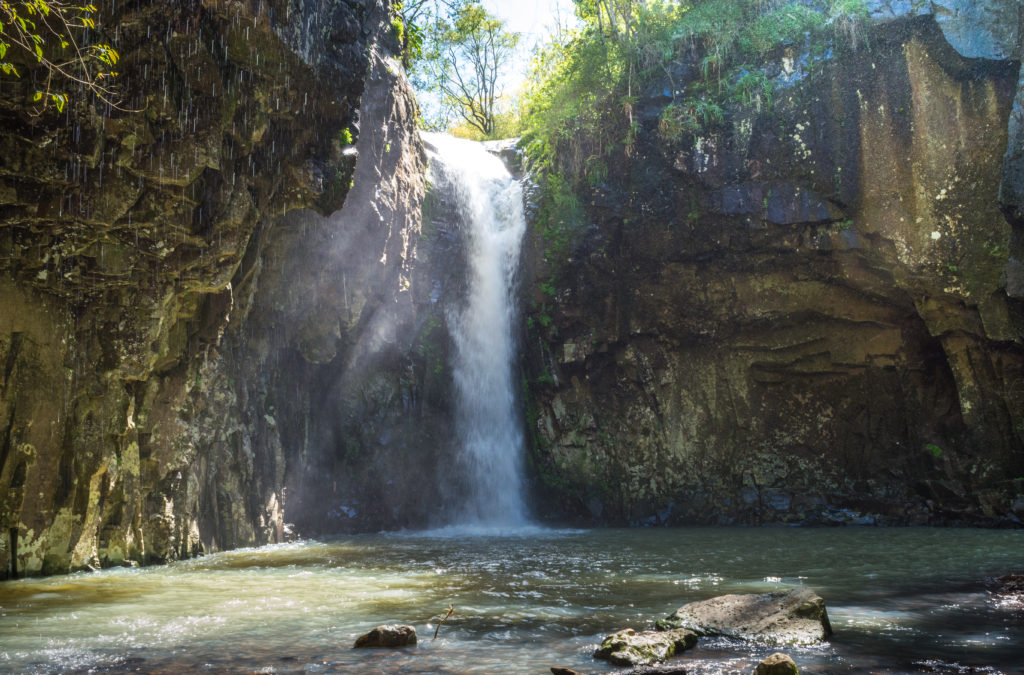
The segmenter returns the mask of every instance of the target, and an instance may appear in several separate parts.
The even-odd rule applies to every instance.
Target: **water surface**
[[[601,637],[622,627],[647,628],[683,603],[731,592],[759,592],[808,584],[825,598],[836,636],[824,646],[788,650],[804,673],[1024,672],[1024,612],[987,594],[984,579],[1024,568],[1024,532],[945,529],[733,529],[529,530],[503,536],[474,536],[456,531],[422,534],[356,536],[229,552],[165,566],[12,581],[0,584],[0,671],[24,673],[82,672],[471,673],[546,673],[557,664],[591,674],[617,670],[590,656]],[[706,639],[680,659],[692,673],[750,673],[757,662],[775,649],[723,639]],[[357,635],[388,621],[415,624],[421,639],[419,646],[401,651],[350,650]],[[455,615],[430,639],[449,603],[455,604]]]

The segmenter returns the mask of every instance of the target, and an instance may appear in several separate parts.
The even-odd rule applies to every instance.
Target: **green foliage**
[[[69,84],[82,86],[108,104],[115,105],[113,92],[108,82],[118,74],[112,70],[119,61],[119,53],[108,44],[100,43],[88,45],[89,33],[97,28],[94,16],[98,11],[95,5],[57,0],[0,0],[0,72],[8,76],[21,77],[19,66],[42,69],[41,87],[32,94],[32,102],[39,105],[37,112],[41,112],[51,104],[59,111],[63,111],[70,98],[61,89]]]
[[[673,36],[676,40],[690,43],[686,46],[695,46],[698,42],[708,48],[707,53],[719,53],[728,52],[752,9],[754,3],[734,0],[706,0],[697,3],[681,14],[674,28]]]
[[[551,172],[546,176],[541,204],[539,209],[537,226],[545,244],[544,257],[549,263],[562,258],[573,236],[585,219],[584,211],[571,185],[561,172]],[[552,284],[551,291],[555,290]]]
[[[720,124],[728,106],[772,106],[775,86],[755,64],[789,46],[824,54],[824,45],[831,42],[858,46],[868,12],[865,0],[693,0],[689,3],[630,0],[576,0],[577,13],[585,24],[579,31],[565,33],[536,53],[523,104],[524,144],[531,158],[542,165],[557,151],[577,176],[594,155],[609,155],[620,150],[629,156],[637,127],[632,115],[636,90],[660,80],[669,80],[675,107],[663,113],[658,127],[663,137],[678,140],[702,126]],[[693,82],[672,82],[675,65],[695,59],[699,76]]]
[[[744,54],[762,56],[766,55],[779,47],[801,41],[807,36],[821,30],[827,22],[827,17],[824,13],[796,3],[788,3],[776,10],[763,14],[744,26],[737,37],[737,46]]]
[[[584,169],[587,180],[590,186],[594,186],[600,183],[606,179],[608,174],[608,168],[607,163],[601,158],[596,156],[592,156],[587,158]]]
[[[353,134],[349,128],[344,128],[339,134],[339,142],[343,145],[349,145],[353,144],[354,140]]]
[[[760,70],[749,70],[743,67],[739,72],[737,77],[729,87],[729,101],[736,104],[747,106],[757,103],[762,103],[768,110],[772,107],[775,89],[774,83]]]
[[[407,70],[411,68],[414,62],[422,56],[425,33],[424,26],[434,6],[433,0],[399,0],[391,5],[392,13],[391,24],[393,33],[399,46],[402,63]]]
[[[870,13],[865,0],[828,0],[828,14],[827,25],[832,28],[835,34],[843,38],[854,48],[858,46]]]
[[[503,22],[492,15],[476,0],[454,0],[445,14],[436,16],[426,28],[416,80],[420,87],[438,96],[445,110],[452,112],[485,137],[490,138],[494,136],[496,112],[502,95],[499,81],[501,72],[510,63],[520,35],[506,30]]]
[[[445,360],[444,345],[446,338],[446,331],[440,320],[433,316],[427,319],[419,330],[414,346],[414,351],[423,361],[425,372],[431,373],[435,376],[442,376],[445,370]]]
[[[725,111],[718,103],[711,99],[690,97],[680,103],[670,104],[663,110],[659,119],[659,134],[665,142],[679,142],[686,134],[694,134],[720,124],[724,121]]]
[[[391,19],[391,26],[393,35],[400,46],[405,44],[405,24],[400,16],[393,16]]]
[[[925,450],[930,453],[933,457],[937,459],[942,457],[943,453],[942,448],[932,443],[930,443],[925,446]]]
[[[523,142],[531,159],[541,164],[552,159],[559,144],[572,143],[576,137],[585,137],[599,150],[614,143],[611,137],[612,118],[621,107],[620,103],[612,101],[622,75],[622,61],[617,44],[598,39],[590,29],[580,32],[568,32],[536,52],[523,96]],[[593,153],[581,154],[581,166],[586,157]]]

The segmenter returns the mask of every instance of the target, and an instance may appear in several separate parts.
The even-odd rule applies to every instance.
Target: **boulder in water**
[[[368,633],[358,637],[353,648],[398,648],[415,645],[418,641],[414,626],[393,624],[378,626]]]
[[[658,630],[686,628],[700,635],[719,635],[739,638],[768,644],[789,645],[807,645],[821,642],[831,635],[832,631],[823,599],[809,588],[798,588],[790,591],[761,594],[733,594],[687,604],[679,608],[676,612],[657,623]]]
[[[778,652],[771,655],[759,663],[754,672],[754,675],[798,675],[798,669],[794,661],[788,655]]]
[[[648,665],[663,661],[694,646],[697,641],[697,635],[690,630],[680,629],[661,631],[646,631],[638,632],[632,629],[625,629],[606,637],[599,648],[595,653],[595,657],[607,660],[617,665],[628,666]]]

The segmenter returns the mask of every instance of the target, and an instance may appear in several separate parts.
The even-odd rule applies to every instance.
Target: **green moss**
[[[659,135],[667,142],[678,142],[687,135],[696,135],[719,125],[724,121],[725,112],[721,105],[713,99],[691,97],[678,104],[674,103],[667,106],[663,110],[659,119]]]
[[[551,172],[546,176],[538,218],[537,228],[545,245],[545,262],[556,263],[562,259],[574,234],[578,231],[585,220],[585,215],[578,198],[571,184],[561,172]]]
[[[743,67],[738,70],[728,89],[728,98],[729,102],[740,105],[747,106],[757,103],[763,104],[766,108],[771,109],[774,99],[775,85],[762,71]]]
[[[763,56],[783,46],[804,42],[808,38],[822,30],[828,21],[827,14],[796,3],[789,3],[773,11],[763,14],[744,26],[737,37],[738,48],[743,53],[749,55]]]

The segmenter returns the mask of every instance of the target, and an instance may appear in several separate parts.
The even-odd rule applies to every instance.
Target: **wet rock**
[[[995,587],[993,592],[996,598],[997,604],[1003,608],[1020,609],[1024,608],[1024,574],[1007,574],[995,580]]]
[[[73,96],[64,114],[26,115],[19,87],[6,87],[0,97],[0,337],[0,577],[59,573],[135,560],[144,565],[232,547],[265,544],[283,540],[285,493],[292,523],[324,522],[321,510],[304,520],[300,506],[330,504],[323,493],[294,489],[310,475],[349,475],[310,456],[294,461],[290,448],[334,448],[335,419],[312,413],[338,377],[325,360],[366,362],[345,348],[370,343],[354,327],[381,334],[368,316],[390,327],[401,323],[376,311],[410,295],[409,268],[419,229],[423,160],[415,134],[415,104],[397,69],[384,62],[392,30],[384,0],[326,0],[299,11],[279,2],[240,5],[154,0],[123,7],[101,2],[96,19],[116,32],[123,108],[98,114],[90,98]],[[411,367],[393,358],[365,370],[400,382]],[[341,139],[359,121],[360,162],[342,152]],[[310,442],[294,442],[286,418],[326,420],[300,431]],[[357,194],[347,212],[339,212],[353,184],[379,198],[374,206]],[[349,458],[370,443],[342,429]],[[355,493],[339,479],[316,481],[345,496]],[[370,439],[387,420],[363,424]],[[324,409],[347,410],[337,403],[342,391]],[[411,417],[399,403],[393,416]],[[414,399],[403,390],[393,401]]]
[[[686,675],[687,671],[685,668],[675,665],[658,665],[654,666],[638,666],[628,671],[628,675]]]
[[[552,675],[583,675],[580,672],[569,668],[561,667],[551,667],[551,671]]]
[[[378,626],[369,632],[357,638],[353,648],[398,648],[415,645],[418,641],[414,626],[393,624]]]
[[[798,675],[798,669],[794,661],[788,655],[781,653],[774,653],[759,663],[754,672],[754,675]]]
[[[595,653],[595,657],[607,660],[617,665],[632,666],[648,665],[663,661],[694,646],[697,641],[697,636],[692,630],[680,629],[638,632],[633,629],[626,629],[615,633],[605,638],[600,647]]]
[[[1007,594],[1011,593],[1020,594],[1024,594],[1024,574],[1010,574],[1000,577],[996,580],[999,585],[998,592],[1002,594]]]
[[[687,604],[657,624],[658,630],[689,629],[700,635],[719,635],[739,638],[768,644],[805,645],[819,643],[831,635],[832,631],[823,599],[809,588],[798,588],[790,591],[762,594],[733,594]]]
[[[538,308],[526,311],[531,337],[525,345],[537,465],[553,506],[589,523],[646,523],[674,500],[667,524],[828,523],[832,524],[965,523],[976,516],[1015,524],[1022,516],[1011,511],[1021,438],[1004,411],[1022,409],[1016,392],[1003,396],[998,374],[974,365],[1020,341],[1020,303],[1024,286],[1024,81],[1020,77],[1017,0],[917,2],[913,0],[869,0],[873,20],[863,27],[869,48],[836,53],[821,63],[812,80],[786,85],[787,104],[764,113],[736,108],[718,128],[670,144],[653,132],[664,103],[638,101],[634,115],[648,120],[631,161],[610,160],[600,185],[577,195],[587,217],[562,255],[555,255],[540,226],[531,230],[534,279],[523,282]],[[944,474],[960,494],[940,499],[915,486]],[[983,455],[993,469],[971,473],[971,457]],[[566,282],[549,295],[543,287],[555,271]],[[1024,362],[1015,351],[1008,371],[1016,382]],[[929,374],[919,379],[906,366],[924,362]],[[565,176],[578,185],[588,183],[582,163],[577,175]],[[872,444],[857,441],[869,428]],[[770,64],[763,75],[782,77]],[[939,509],[923,511],[926,498]]]

